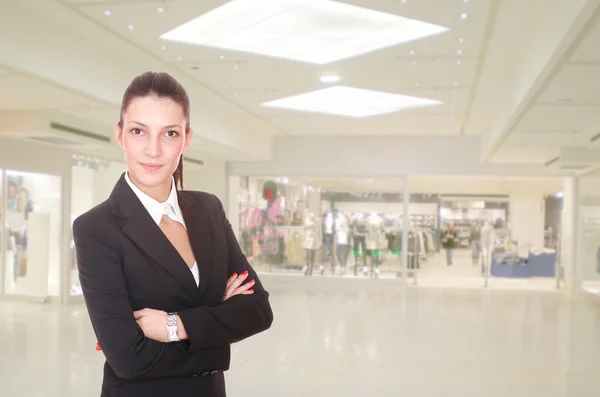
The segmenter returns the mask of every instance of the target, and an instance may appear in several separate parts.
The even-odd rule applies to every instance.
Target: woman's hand
[[[236,295],[249,295],[254,293],[254,289],[250,289],[254,286],[255,282],[254,280],[249,280],[246,284],[242,285],[248,276],[248,271],[244,271],[241,275],[238,276],[237,273],[232,274],[228,280],[225,293],[222,300],[223,302]]]
[[[141,328],[146,337],[153,340],[164,343],[168,343],[167,324],[166,317],[167,319],[167,313],[163,311],[146,308],[133,313],[137,323]]]

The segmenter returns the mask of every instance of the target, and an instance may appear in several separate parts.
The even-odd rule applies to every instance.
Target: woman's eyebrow
[[[141,126],[146,128],[149,126],[145,124],[137,121],[131,121],[128,123],[133,123]],[[173,125],[167,125],[162,127],[160,127],[164,129],[169,128],[173,128],[182,127],[179,125],[175,124]]]

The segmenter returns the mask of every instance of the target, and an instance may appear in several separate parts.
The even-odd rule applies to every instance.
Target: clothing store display
[[[303,238],[299,233],[295,232],[288,239],[286,243],[285,255],[288,263],[295,264],[299,264],[304,262],[306,254],[305,250],[302,245]]]
[[[320,223],[315,222],[315,218],[314,214],[309,214],[306,219],[304,228],[304,232],[303,247],[306,249],[315,250],[320,248],[322,243],[322,232]]]

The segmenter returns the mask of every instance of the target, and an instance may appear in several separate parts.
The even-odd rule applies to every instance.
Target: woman
[[[183,188],[182,157],[194,134],[190,126],[190,103],[184,88],[168,74],[149,72],[135,78],[124,94],[119,121],[115,127],[115,139],[123,149],[127,170],[120,178],[108,200],[76,219],[73,228],[81,286],[94,330],[106,359],[101,396],[129,397],[175,396],[179,397],[226,396],[223,372],[229,368],[231,344],[268,329],[273,321],[268,295],[242,253],[219,200],[213,195],[201,192],[178,190]]]
[[[456,247],[457,243],[457,239],[456,232],[454,225],[450,222],[446,224],[446,228],[442,236],[442,243],[443,247],[446,251],[446,261],[448,267],[453,265],[453,251]]]

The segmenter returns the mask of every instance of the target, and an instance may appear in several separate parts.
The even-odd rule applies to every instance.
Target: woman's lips
[[[144,169],[149,172],[156,172],[162,168],[162,165],[148,164],[141,164]]]

